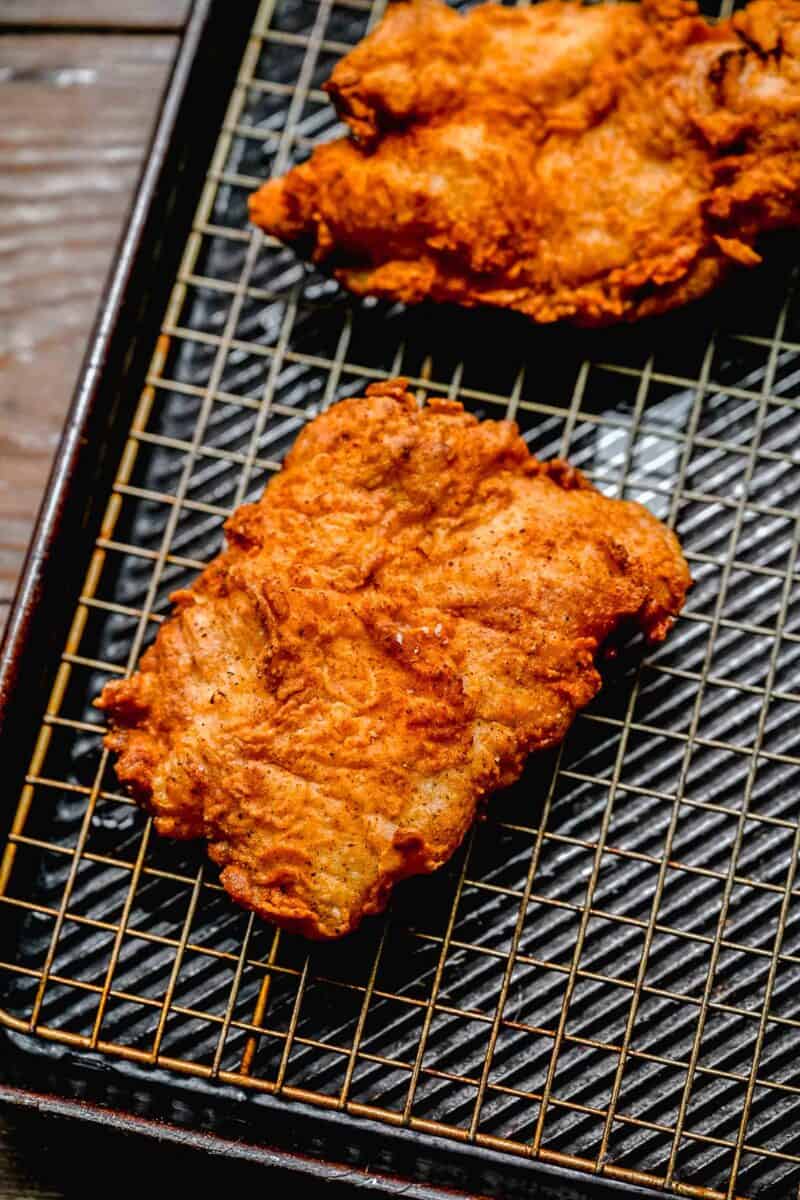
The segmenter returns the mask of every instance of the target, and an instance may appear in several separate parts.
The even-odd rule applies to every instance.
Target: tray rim
[[[226,1136],[152,1117],[145,1117],[93,1101],[59,1096],[55,1093],[0,1083],[0,1103],[58,1118],[77,1121],[144,1138],[270,1168],[287,1170],[323,1183],[346,1185],[353,1193],[376,1192],[412,1200],[488,1200],[488,1193],[464,1189],[449,1180],[446,1186],[423,1182],[409,1173],[400,1174],[376,1167],[362,1166],[275,1145]],[[635,1184],[535,1159],[517,1158],[511,1161],[525,1174],[525,1193],[515,1186],[514,1196],[545,1200],[613,1200],[624,1195],[636,1200],[650,1200],[656,1193],[652,1186]],[[394,1128],[348,1115],[350,1131],[374,1138],[379,1149],[383,1139],[397,1138],[410,1148],[425,1141],[422,1134],[409,1129]],[[511,1165],[501,1152],[463,1143],[457,1149],[500,1173]],[[285,1107],[291,1116],[310,1121],[317,1117],[333,1123],[340,1114],[295,1103]],[[435,1147],[445,1159],[452,1148],[445,1139],[438,1139]],[[664,1197],[681,1197],[684,1193],[679,1186],[657,1192]],[[271,1096],[263,1097],[269,1109],[281,1103]],[[453,1161],[454,1170],[462,1165]]]

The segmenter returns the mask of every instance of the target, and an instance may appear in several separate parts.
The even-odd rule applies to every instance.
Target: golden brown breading
[[[485,4],[462,16],[438,0],[416,0],[391,6],[381,25],[337,65],[326,88],[354,136],[318,147],[309,160],[251,196],[251,220],[284,241],[310,244],[314,261],[327,263],[350,291],[416,302],[424,299],[515,309],[542,323],[566,318],[582,325],[601,325],[659,313],[706,294],[735,266],[759,263],[758,237],[767,230],[800,225],[800,0],[759,0],[716,27],[706,23],[690,0],[645,0],[640,4],[583,6],[558,0],[520,8]]]
[[[113,726],[105,744],[119,754],[117,770],[166,836],[207,838],[225,887],[237,901],[284,927],[317,938],[338,937],[384,906],[394,881],[439,867],[458,847],[484,795],[517,779],[530,752],[556,744],[601,683],[593,661],[599,647],[626,618],[636,623],[653,642],[663,639],[691,581],[676,538],[641,505],[605,498],[564,462],[541,463],[531,457],[513,422],[478,422],[454,401],[433,400],[422,411],[398,380],[369,387],[367,397],[341,402],[307,426],[259,502],[238,509],[226,526],[230,544],[190,588],[173,596],[176,608],[131,679],[108,683],[99,702]]]

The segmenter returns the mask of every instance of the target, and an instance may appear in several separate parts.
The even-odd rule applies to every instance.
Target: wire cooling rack
[[[120,467],[0,869],[0,905],[24,913],[18,956],[0,965],[4,1022],[34,1038],[206,1080],[238,1084],[455,1140],[697,1196],[795,1197],[800,1181],[800,881],[796,879],[800,750],[800,588],[797,574],[800,416],[800,303],[794,290],[796,242],[777,248],[768,265],[706,304],[646,326],[594,335],[533,327],[513,316],[359,303],[246,222],[247,192],[339,130],[321,87],[332,66],[379,18],[383,5],[362,0],[267,0],[254,26]],[[169,610],[168,599],[222,546],[222,521],[241,501],[256,498],[304,423],[335,400],[400,372],[420,393],[457,395],[481,417],[513,416],[537,456],[566,455],[608,493],[641,500],[679,531],[697,584],[670,640],[640,666],[624,658],[556,755],[536,757],[446,869],[398,888],[389,913],[338,945],[309,947],[233,907],[199,849],[156,840],[146,819],[119,790],[91,701],[107,679],[130,671]]]

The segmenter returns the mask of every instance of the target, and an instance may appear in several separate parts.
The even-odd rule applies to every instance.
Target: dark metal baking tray
[[[792,1197],[799,1186],[800,887],[796,879],[800,750],[800,585],[798,578],[800,339],[796,238],[776,241],[766,264],[706,303],[650,324],[598,334],[535,328],[510,315],[358,302],[246,223],[247,191],[334,131],[335,118],[319,87],[335,61],[381,13],[372,0],[197,0],[65,433],[8,632],[1,675],[4,788],[0,819],[0,1097],[403,1195],[581,1195],[652,1189],[698,1196]],[[556,755],[536,758],[444,871],[400,887],[389,913],[339,945],[317,948],[273,931],[230,905],[199,849],[159,841],[117,786],[91,702],[106,678],[130,668],[168,610],[167,596],[220,547],[223,516],[260,491],[304,422],[331,401],[399,372],[422,394],[456,394],[480,416],[514,415],[535,454],[566,454],[606,491],[642,500],[680,531],[697,584],[669,642],[642,662],[635,646],[609,669],[605,688]]]

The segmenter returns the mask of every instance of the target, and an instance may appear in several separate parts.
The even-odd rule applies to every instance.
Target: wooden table
[[[185,0],[0,0],[0,287],[0,630],[5,618],[106,275],[134,187],[188,7]]]
[[[29,1113],[16,1112],[4,1115],[0,1110],[0,1200],[120,1200],[138,1200],[142,1197],[186,1196],[191,1200],[202,1200],[236,1194],[266,1200],[280,1200],[295,1193],[311,1200],[364,1200],[366,1194],[378,1200],[378,1191],[364,1192],[343,1181],[335,1183],[313,1182],[305,1175],[300,1182],[297,1174],[226,1158],[214,1158],[207,1153],[173,1145],[141,1140],[139,1136],[122,1134]]]

